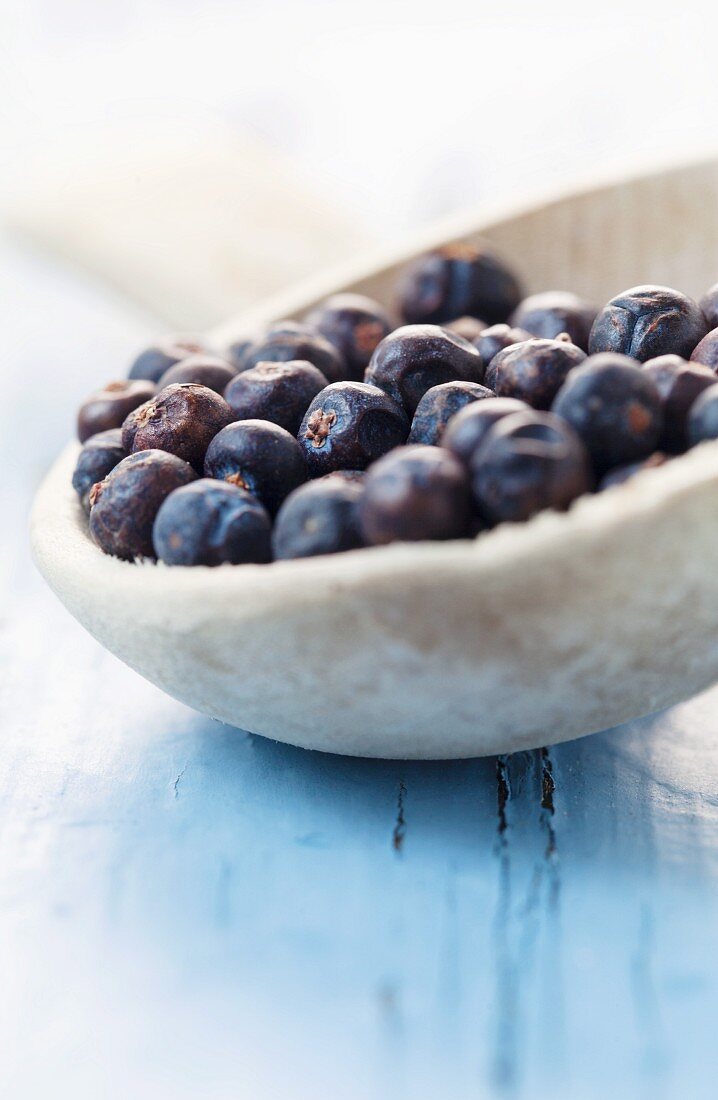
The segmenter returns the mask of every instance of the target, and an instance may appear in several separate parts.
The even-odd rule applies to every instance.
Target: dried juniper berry
[[[496,355],[491,364],[491,379],[497,396],[517,398],[540,410],[548,410],[570,371],[586,359],[585,353],[570,341],[568,337],[553,340],[535,338],[502,350]]]
[[[317,331],[335,347],[343,358],[348,378],[361,381],[366,367],[377,345],[395,326],[386,310],[370,298],[358,294],[340,293],[329,297],[306,316],[306,324]]]
[[[473,456],[485,439],[492,426],[506,416],[519,412],[527,412],[529,407],[523,402],[512,398],[496,398],[489,401],[476,402],[469,405],[455,415],[448,424],[441,441],[441,445],[452,453],[459,461],[468,466]]]
[[[228,345],[223,353],[236,371],[241,371],[244,367],[244,359],[251,349],[253,345],[259,337],[255,334],[254,336],[247,335],[239,337]]]
[[[358,504],[364,491],[361,481],[338,477],[333,474],[302,485],[287,497],[277,514],[273,535],[274,555],[276,559],[294,559],[347,551],[361,547],[364,543],[358,520]]]
[[[713,372],[718,373],[718,328],[715,328],[706,334],[704,338],[696,345],[690,357],[691,362],[697,363],[708,368]]]
[[[699,304],[706,320],[708,329],[711,330],[718,327],[718,282],[708,290],[701,298]]]
[[[201,385],[221,395],[236,373],[235,368],[227,361],[219,357],[200,354],[196,354],[188,357],[169,369],[160,379],[158,385],[160,389],[172,384],[189,383]]]
[[[423,395],[434,386],[451,381],[483,382],[483,365],[481,357],[473,345],[456,334],[434,325],[417,325],[406,325],[391,333],[376,348],[365,374],[365,381],[382,389],[412,417]]]
[[[154,557],[152,530],[156,515],[162,503],[171,492],[195,480],[197,475],[191,466],[176,456],[160,450],[147,450],[128,456],[119,463],[105,479],[95,484],[90,493],[90,534],[98,546],[106,553],[128,560],[138,557]]]
[[[413,418],[408,442],[435,445],[440,443],[445,429],[450,419],[469,404],[489,398],[495,399],[495,395],[492,391],[477,383],[459,381],[443,383],[428,390],[420,400]]]
[[[505,417],[495,423],[469,463],[474,504],[480,516],[490,525],[506,522],[521,522],[545,509],[564,510],[578,497],[592,488],[593,482],[589,458],[579,438],[570,426],[553,414],[530,410]]]
[[[488,327],[484,321],[474,317],[465,315],[444,324],[443,327],[467,340],[473,344]]]
[[[517,278],[504,261],[487,246],[455,243],[437,249],[421,257],[409,266],[399,287],[399,306],[402,317],[408,323],[441,323],[465,315],[480,317],[490,324],[505,321],[521,300],[521,289]]]
[[[153,543],[156,556],[168,566],[217,566],[223,564],[265,563],[271,560],[271,520],[265,508],[252,494],[227,482],[203,478],[172,492],[161,505],[153,525]]]
[[[273,517],[287,495],[306,480],[306,467],[300,447],[295,438],[285,429],[276,424],[260,419],[248,419],[229,424],[211,442],[206,454],[204,470],[206,476],[225,481],[244,489],[255,495]]]
[[[642,461],[613,468],[603,478],[598,487],[600,491],[624,483],[644,470],[659,468],[670,460],[670,456],[660,452],[655,452]]]
[[[168,338],[160,343],[151,346],[143,350],[132,363],[129,373],[129,379],[145,379],[156,383],[173,366],[195,353],[204,353],[208,351],[203,340],[198,337],[181,335]]]
[[[228,405],[221,396],[206,387],[191,383],[181,383],[167,386],[151,400],[132,412],[123,423],[123,443],[130,453],[148,449],[160,449],[184,459],[201,472],[207,447],[216,434],[231,421],[232,415]]]
[[[614,466],[630,463],[646,457],[655,450],[663,430],[663,416],[659,392],[649,373],[626,356],[606,353],[590,357],[572,371],[556,397],[552,410],[571,425],[586,446],[597,472],[602,473]]]
[[[661,449],[673,454],[682,453],[688,446],[687,423],[689,411],[700,393],[718,381],[714,372],[699,364],[688,362],[678,356],[668,355],[651,360],[645,364],[643,369],[655,383],[661,401],[663,413],[663,431],[658,443]]]
[[[497,324],[488,328],[473,342],[481,357],[485,368],[484,383],[491,388],[492,370],[493,360],[500,351],[515,344],[522,343],[532,338],[531,334],[523,329],[514,328],[506,324]]]
[[[84,445],[78,457],[72,480],[72,484],[80,499],[83,509],[89,514],[90,509],[89,496],[93,485],[103,480],[128,453],[122,445],[120,428],[114,428],[93,435]]]
[[[122,380],[109,383],[86,399],[79,409],[77,420],[77,432],[80,442],[84,442],[95,434],[120,427],[129,413],[154,396],[156,392],[156,386],[151,382],[140,380]]]
[[[305,415],[299,430],[298,439],[310,476],[316,477],[340,469],[363,470],[388,451],[404,443],[409,432],[409,422],[400,406],[381,389],[364,383],[344,382],[329,385],[314,398]]]
[[[271,327],[244,351],[238,363],[236,357],[234,361],[240,371],[248,370],[262,362],[273,362],[308,361],[319,369],[330,383],[346,379],[347,370],[342,355],[324,336],[307,326],[296,322],[282,321]]]
[[[381,545],[399,541],[444,540],[468,536],[471,523],[471,502],[467,472],[453,456],[441,448],[422,445],[413,445],[397,449],[380,459],[367,473],[359,506],[360,525],[368,544]]]
[[[643,362],[667,354],[674,354],[687,358],[706,333],[707,325],[702,312],[696,302],[678,291],[662,286],[644,285],[629,289],[610,300],[598,314],[592,328],[589,341],[589,353],[609,352],[623,354]]]
[[[690,410],[688,420],[688,436],[690,446],[694,446],[704,441],[718,439],[718,386],[707,388],[697,399]]]
[[[598,310],[573,293],[560,291],[550,291],[529,296],[521,302],[511,317],[511,325],[525,330],[534,336],[544,339],[553,339],[566,332],[573,344],[587,352],[590,332]]]
[[[236,375],[223,394],[232,411],[232,418],[236,420],[249,419],[267,420],[277,424],[296,435],[305,412],[314,397],[328,385],[327,380],[320,370],[307,361],[292,361],[285,363],[262,363]]]

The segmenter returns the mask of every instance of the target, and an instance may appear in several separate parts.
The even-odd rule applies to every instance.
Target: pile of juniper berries
[[[316,305],[301,321],[285,320],[218,351],[196,337],[178,336],[143,351],[131,365],[128,380],[110,382],[84,402],[77,417],[81,450],[72,479],[95,541],[102,550],[123,559],[156,558],[171,566],[260,563],[354,550],[393,542],[470,538],[505,521],[525,521],[544,509],[566,510],[577,497],[622,483],[644,468],[658,467],[700,442],[718,438],[718,283],[699,302],[663,286],[638,286],[615,296],[600,311],[570,292],[554,291],[524,297],[517,276],[487,245],[454,244],[422,256],[403,275],[392,310],[362,295],[342,293]]]

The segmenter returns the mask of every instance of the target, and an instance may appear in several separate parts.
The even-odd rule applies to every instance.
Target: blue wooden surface
[[[3,477],[2,606],[0,714],[0,1091],[4,1097],[210,1097],[475,1098],[714,1097],[716,1090],[718,798],[718,691],[669,712],[579,742],[510,758],[434,764],[368,762],[304,753],[211,722],[163,696],[103,651],[65,613],[28,564],[24,522],[32,489],[67,435],[76,399],[98,379],[117,371],[151,326],[57,270],[5,248],[0,269],[0,293],[8,309],[0,413]]]

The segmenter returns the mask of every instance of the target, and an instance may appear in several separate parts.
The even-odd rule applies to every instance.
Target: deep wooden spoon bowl
[[[94,546],[70,480],[78,448],[73,444],[61,455],[37,494],[32,517],[32,543],[38,567],[66,607],[104,645],[146,678],[194,708],[247,730],[310,748],[357,755],[415,758],[465,757],[533,747],[590,733],[684,699],[718,680],[718,444],[709,443],[600,496],[581,498],[567,514],[544,513],[525,525],[504,526],[472,542],[402,545],[275,565],[191,569],[127,563],[105,556]],[[396,276],[410,257],[446,240],[490,239],[523,274],[528,291],[569,288],[600,304],[629,285],[656,281],[698,295],[718,279],[718,163],[710,161],[576,193],[509,214],[487,215],[425,235],[406,252],[315,280],[275,298],[210,334],[215,343],[228,341],[273,319],[299,316],[332,291],[355,290],[389,303]]]

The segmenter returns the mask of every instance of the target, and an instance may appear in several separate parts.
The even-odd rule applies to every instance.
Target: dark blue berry
[[[438,445],[451,418],[468,405],[488,398],[495,399],[495,395],[492,391],[477,383],[459,381],[443,383],[428,390],[421,399],[417,407],[411,426],[408,442],[430,445]]]
[[[206,387],[190,383],[170,385],[158,393],[155,398],[141,406],[128,416],[123,425],[123,443],[129,452],[136,452],[148,449],[160,449],[184,459],[201,472],[206,451],[212,439],[232,418],[229,407],[222,397]]]
[[[567,421],[579,435],[590,454],[596,470],[600,473],[614,466],[630,463],[646,457],[655,450],[663,430],[663,417],[659,392],[649,373],[625,356],[607,353],[590,357],[572,371],[557,396],[552,410]]]
[[[244,359],[258,338],[259,337],[246,335],[238,338],[227,346],[223,354],[236,370],[242,371],[243,367]]]
[[[287,497],[277,515],[273,535],[274,558],[281,559],[301,558],[348,551],[365,545],[358,524],[358,503],[363,493],[363,486],[360,480],[339,477],[334,473],[301,486]]]
[[[718,282],[708,290],[700,300],[699,304],[706,320],[708,329],[711,330],[718,327]]]
[[[413,445],[397,449],[380,460],[368,471],[359,505],[360,525],[368,544],[381,545],[397,541],[443,540],[469,536],[471,507],[468,477],[464,468],[452,455],[440,448],[421,445]]]
[[[590,490],[593,485],[589,459],[580,440],[570,426],[553,414],[530,410],[504,417],[493,426],[471,460],[470,469],[474,503],[480,515],[489,524],[525,521],[543,509],[565,510],[576,498]]]
[[[138,557],[153,557],[152,527],[161,504],[171,492],[195,480],[197,475],[191,466],[176,456],[160,450],[145,450],[122,460],[105,479],[95,484],[90,493],[90,532],[93,539],[104,552],[128,560]]]
[[[667,355],[647,362],[643,368],[656,385],[661,401],[663,412],[663,431],[658,443],[661,449],[674,454],[683,452],[688,446],[687,423],[689,412],[696,399],[704,390],[718,381],[716,375],[709,369],[697,363],[688,362],[679,356]]]
[[[454,333],[434,325],[417,325],[404,326],[394,331],[379,344],[372,357],[365,375],[366,382],[381,388],[412,417],[422,397],[428,389],[445,382],[460,380],[481,383],[483,379],[483,365],[481,357],[473,345]]]
[[[158,385],[160,389],[172,384],[191,383],[201,385],[222,395],[226,387],[236,373],[235,368],[227,361],[215,356],[196,354],[186,358],[165,372],[159,381]]]
[[[362,380],[365,369],[377,345],[394,327],[387,311],[372,299],[359,294],[341,293],[330,297],[309,313],[305,322],[330,342],[342,356],[348,379]]]
[[[204,343],[199,337],[182,335],[168,338],[159,344],[153,345],[142,351],[132,363],[129,373],[130,379],[145,379],[156,383],[172,367],[193,354],[206,352],[208,350]]]
[[[620,353],[643,362],[667,354],[675,354],[687,359],[707,331],[707,325],[702,312],[696,302],[676,290],[660,286],[646,285],[632,288],[615,297],[598,313],[590,334],[589,349],[591,355],[602,352]]]
[[[249,419],[230,424],[217,434],[210,444],[206,454],[204,470],[205,476],[229,482],[254,494],[271,514],[275,515],[284,498],[306,479],[306,469],[301,450],[295,438],[281,426],[259,419]]]
[[[690,357],[691,362],[697,363],[705,367],[718,374],[718,328],[715,328],[706,334],[706,335],[695,347]]]
[[[613,468],[602,479],[599,486],[600,491],[624,483],[644,470],[658,468],[670,460],[670,456],[660,452],[654,452],[651,456],[639,462]]]
[[[80,499],[83,509],[89,514],[90,509],[89,496],[93,485],[103,480],[128,453],[122,445],[120,428],[114,428],[109,430],[95,434],[86,442],[81,451],[73,475],[72,484]]]
[[[491,362],[491,379],[497,396],[517,398],[540,410],[548,410],[570,371],[585,360],[586,354],[567,339],[531,339],[523,343],[511,346],[499,352]]]
[[[690,445],[694,446],[704,441],[718,439],[718,386],[707,388],[696,400],[690,411],[688,419],[688,436]]]
[[[565,332],[573,343],[586,352],[588,345],[590,332],[598,310],[572,292],[550,291],[529,296],[521,302],[511,317],[511,325],[527,331],[534,336],[544,339],[554,339]]]
[[[154,396],[158,390],[152,382],[141,380],[123,380],[109,383],[86,399],[79,409],[77,420],[77,432],[80,442],[84,442],[95,434],[115,428],[120,428],[129,413]]]
[[[208,479],[200,479],[171,493],[160,506],[153,527],[153,543],[156,556],[166,564],[176,566],[217,566],[223,564],[265,563],[271,560],[271,520],[265,508],[252,494],[229,483]]]
[[[440,248],[421,257],[408,267],[399,289],[399,306],[402,317],[408,323],[442,323],[467,314],[484,319],[489,324],[505,321],[521,300],[521,290],[517,278],[505,263],[488,246],[457,243]]]
[[[474,454],[483,442],[493,425],[504,417],[517,412],[526,412],[529,408],[524,402],[510,398],[495,398],[490,401],[476,402],[467,406],[453,417],[449,423],[440,444],[465,465],[469,464]]]
[[[383,390],[371,385],[354,382],[330,384],[314,398],[304,417],[297,437],[310,474],[315,477],[340,469],[363,470],[389,450],[405,442],[409,429],[409,423],[403,411]]]
[[[522,343],[532,338],[530,333],[525,330],[512,327],[506,324],[497,324],[488,328],[473,342],[481,357],[485,368],[484,384],[492,388],[491,383],[493,376],[493,361],[500,351],[515,344]]]
[[[223,394],[232,411],[233,419],[258,419],[267,420],[277,424],[296,435],[305,412],[314,397],[327,386],[327,380],[320,370],[307,361],[293,361],[285,363],[262,363],[236,375]]]
[[[285,321],[275,324],[243,351],[240,358],[233,360],[241,371],[249,369],[263,362],[287,362],[300,360],[309,362],[318,368],[325,376],[329,382],[344,380],[347,372],[343,358],[337,350],[324,336],[307,326],[294,322]]]

